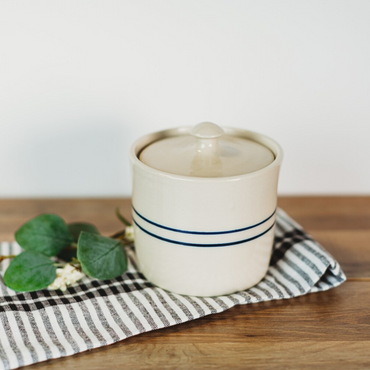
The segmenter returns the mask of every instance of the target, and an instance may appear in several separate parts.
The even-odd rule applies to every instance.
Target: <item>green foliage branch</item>
[[[93,278],[104,280],[113,279],[123,274],[127,269],[127,258],[124,247],[133,243],[132,226],[122,215],[117,207],[116,214],[119,220],[125,225],[125,229],[109,237],[102,236],[94,225],[83,222],[66,224],[60,216],[52,214],[43,214],[36,217],[27,222],[16,231],[15,238],[24,251],[18,255],[0,256],[0,263],[7,259],[13,259],[4,273],[4,283],[10,288],[19,292],[29,292],[47,288],[57,279],[57,268],[63,268],[69,265],[71,271],[81,272]]]

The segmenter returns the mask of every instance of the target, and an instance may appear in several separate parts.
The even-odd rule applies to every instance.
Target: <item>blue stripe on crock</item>
[[[152,233],[145,229],[140,225],[137,223],[135,219],[133,219],[134,223],[136,224],[138,228],[147,234],[162,241],[179,245],[187,246],[192,247],[224,247],[236,245],[248,242],[256,239],[262,236],[271,230],[275,224],[275,222],[266,230],[263,232],[255,236],[245,239],[237,241],[225,243],[215,244],[203,244],[191,243],[179,241],[168,239]]]
[[[216,235],[227,234],[245,231],[259,226],[263,224],[273,217],[276,212],[276,208],[274,211],[271,215],[262,221],[256,224],[242,228],[238,229],[223,231],[208,232],[192,231],[178,229],[165,226],[152,221],[143,216],[136,210],[134,206],[132,206],[133,211],[143,220],[148,223],[157,227],[167,230],[186,234],[203,235]]]

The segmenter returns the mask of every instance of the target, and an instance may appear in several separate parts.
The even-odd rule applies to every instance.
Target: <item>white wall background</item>
[[[131,190],[129,164],[126,154],[132,141],[149,132],[180,125],[191,125],[207,120],[220,124],[254,130],[272,136],[283,146],[285,154],[280,183],[280,194],[370,194],[370,0],[253,1],[241,0],[117,0],[0,1],[0,197],[81,196],[114,196],[129,195]]]

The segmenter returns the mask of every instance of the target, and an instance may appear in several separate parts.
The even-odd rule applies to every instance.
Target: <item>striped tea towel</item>
[[[130,266],[128,272],[115,280],[103,281],[87,278],[68,288],[66,292],[45,290],[28,293],[17,293],[4,286],[2,277],[8,261],[1,263],[0,284],[0,369],[12,369],[46,360],[70,355],[116,342],[134,335],[182,323],[208,315],[224,311],[238,304],[246,304],[279,299],[287,299],[313,292],[328,290],[341,284],[346,278],[337,261],[306,233],[289,216],[279,209],[277,215],[274,248],[269,269],[264,279],[253,288],[233,294],[209,298],[190,297],[168,292],[153,285],[135,268],[136,264],[133,249],[129,251]],[[2,242],[0,246],[0,254],[15,254],[20,252],[19,246],[15,243]]]

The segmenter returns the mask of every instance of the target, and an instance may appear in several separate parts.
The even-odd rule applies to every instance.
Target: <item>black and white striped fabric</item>
[[[238,304],[246,304],[279,299],[287,299],[314,292],[324,291],[340,285],[346,278],[337,261],[281,210],[277,211],[274,249],[267,274],[263,280],[253,288],[230,295],[207,298],[184,296],[165,291],[151,284],[136,268],[134,249],[129,250],[130,267],[128,272],[121,277],[110,281],[101,281],[85,278],[64,292],[44,290],[30,293],[17,293],[7,288],[3,283],[2,276],[9,262],[5,260],[1,265],[0,284],[0,369],[12,369],[46,360],[70,355],[116,342],[134,335],[178,324],[224,311]],[[18,254],[21,250],[16,243],[2,242],[0,246],[0,254]]]

